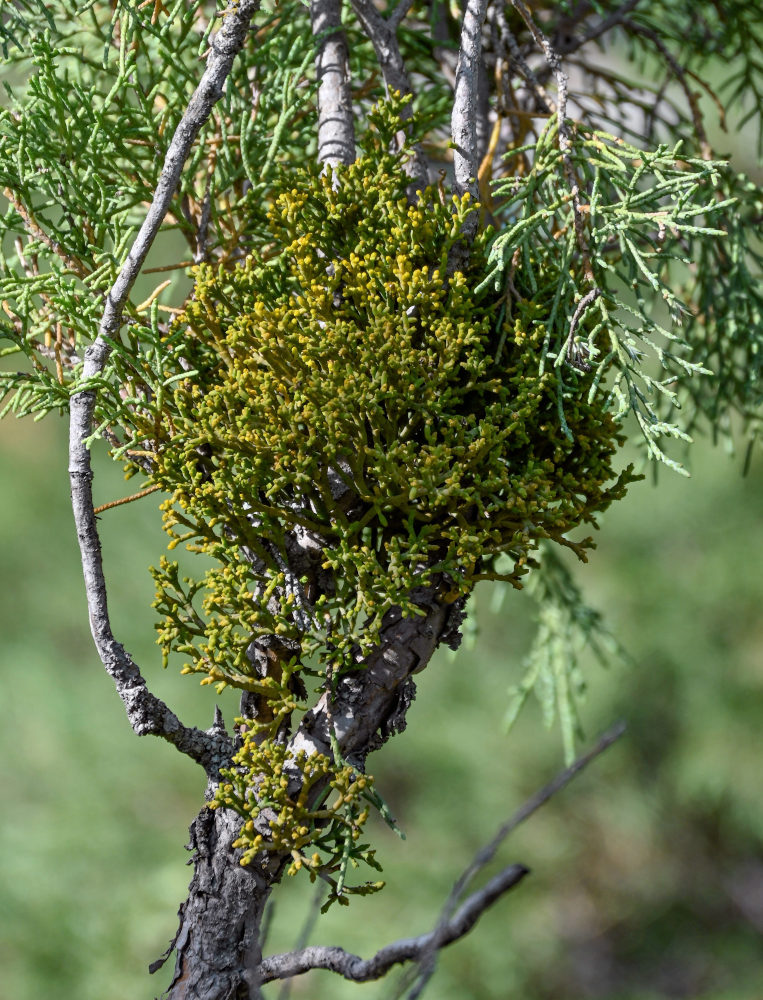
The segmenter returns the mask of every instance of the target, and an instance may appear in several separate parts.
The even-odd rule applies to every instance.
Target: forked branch
[[[385,19],[371,0],[352,0],[353,9],[363,29],[373,46],[383,78],[387,95],[397,90],[403,97],[412,93],[410,81],[397,40],[397,29],[410,5],[405,0],[401,0],[389,19]],[[419,143],[413,145],[413,155],[409,163],[405,165],[405,169],[415,180],[419,187],[425,187],[429,181],[427,159]],[[409,105],[402,111],[405,118],[410,114]]]
[[[419,996],[432,974],[439,950],[460,939],[473,927],[484,912],[528,874],[530,869],[521,864],[512,864],[504,868],[483,887],[473,893],[456,909],[465,888],[478,872],[492,861],[501,845],[511,832],[532,815],[594,760],[622,736],[626,727],[620,722],[604,734],[589,752],[583,755],[524,803],[477,854],[456,882],[442,910],[437,925],[431,932],[412,938],[401,939],[386,946],[369,959],[363,959],[337,946],[311,946],[265,958],[258,968],[258,978],[261,983],[287,979],[315,969],[328,970],[354,982],[365,982],[381,978],[395,965],[408,962],[416,963],[413,988],[408,1000]]]
[[[465,890],[476,874],[493,860],[499,848],[511,833],[550,800],[594,760],[617,741],[625,731],[625,723],[619,722],[602,735],[593,747],[556,776],[553,780],[529,798],[498,830],[492,839],[478,851],[472,861],[457,880],[441,912],[438,924],[431,936],[427,949],[423,950],[418,961],[418,968],[413,971],[413,984],[407,1000],[417,1000],[434,972],[439,950],[443,947],[453,912]]]

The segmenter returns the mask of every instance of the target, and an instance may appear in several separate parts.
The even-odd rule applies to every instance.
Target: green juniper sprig
[[[286,873],[292,876],[305,869],[313,880],[319,876],[332,886],[323,912],[335,901],[347,906],[349,894],[364,895],[381,889],[385,884],[379,880],[349,887],[346,881],[348,867],[357,868],[360,863],[381,870],[369,845],[360,843],[360,837],[370,812],[373,779],[346,764],[340,766],[328,756],[320,754],[292,753],[284,745],[263,736],[258,727],[249,720],[239,719],[246,728],[243,744],[233,759],[232,766],[222,770],[220,783],[210,804],[211,808],[228,807],[246,819],[234,846],[242,849],[240,864],[245,866],[272,852],[292,858]]]

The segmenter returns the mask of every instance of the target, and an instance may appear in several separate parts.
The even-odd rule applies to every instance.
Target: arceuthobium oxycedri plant
[[[470,204],[443,204],[431,190],[415,206],[408,203],[402,178],[383,149],[383,133],[377,146],[341,173],[338,187],[330,175],[307,174],[277,197],[271,213],[273,245],[268,263],[252,256],[232,270],[203,265],[197,271],[194,295],[169,335],[183,343],[188,372],[167,370],[170,383],[158,424],[150,412],[137,427],[152,458],[151,480],[166,490],[165,523],[175,543],[185,541],[219,562],[207,575],[202,605],[208,621],[199,645],[185,629],[192,605],[177,594],[177,577],[160,572],[167,649],[182,643],[194,670],[246,689],[251,669],[245,650],[258,634],[277,634],[342,670],[375,643],[382,616],[394,605],[416,613],[408,594],[440,576],[452,600],[467,595],[478,580],[495,577],[495,557],[510,555],[510,568],[499,575],[517,581],[540,537],[568,544],[566,534],[622,494],[628,475],[616,476],[611,465],[620,432],[598,396],[588,400],[591,376],[574,372],[564,402],[568,436],[557,420],[557,373],[551,365],[541,374],[542,323],[529,335],[519,321],[504,327],[494,295],[476,290],[485,266],[482,239],[472,255],[469,273],[448,274],[448,258]],[[314,536],[322,563],[299,576],[288,574],[288,534],[296,530]]]
[[[492,289],[485,289],[487,235],[478,238],[466,273],[450,271],[449,260],[473,205],[426,190],[415,204],[406,196],[406,178],[386,150],[399,122],[390,108],[381,108],[361,158],[334,174],[305,169],[277,194],[269,214],[272,240],[266,254],[252,255],[233,267],[201,265],[195,273],[194,293],[163,343],[162,406],[133,407],[130,455],[150,459],[150,480],[169,496],[162,506],[172,546],[181,542],[215,561],[202,580],[181,579],[177,564],[164,560],[155,572],[164,656],[177,651],[187,660],[182,671],[204,674],[204,683],[238,687],[269,703],[249,725],[244,748],[217,799],[243,813],[262,798],[257,777],[277,751],[278,732],[306,693],[298,674],[305,672],[331,678],[357,665],[377,642],[384,617],[394,608],[417,615],[416,590],[432,586],[449,603],[466,597],[480,579],[504,579],[517,584],[541,538],[572,547],[582,556],[587,542],[566,537],[622,495],[632,474],[612,468],[621,433],[599,394],[589,398],[592,374],[571,372],[562,394],[566,426],[559,423],[559,375],[552,365],[540,370],[544,328],[510,320]],[[271,837],[244,826],[245,860],[281,840],[305,808],[293,849],[327,839],[313,812],[302,780],[299,803],[281,802]],[[264,675],[258,656],[265,648],[282,664]],[[339,760],[332,780],[349,780]],[[294,559],[294,535],[302,539],[299,562]]]

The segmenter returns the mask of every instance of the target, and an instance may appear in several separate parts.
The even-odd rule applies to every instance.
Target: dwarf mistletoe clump
[[[185,669],[246,690],[258,684],[247,649],[258,636],[277,636],[300,656],[317,654],[319,664],[339,669],[355,663],[375,640],[384,613],[395,605],[414,615],[412,589],[440,578],[452,599],[468,594],[478,580],[495,577],[497,557],[510,557],[502,576],[516,582],[541,537],[568,544],[565,534],[622,494],[628,475],[615,476],[611,462],[619,441],[616,423],[589,394],[586,375],[580,372],[564,404],[569,438],[558,423],[555,371],[539,372],[538,354],[544,328],[501,330],[495,300],[474,292],[484,260],[481,243],[471,255],[473,273],[447,275],[448,258],[470,206],[467,199],[446,204],[431,190],[413,207],[405,197],[405,178],[385,156],[366,155],[344,171],[336,189],[330,175],[305,172],[302,185],[280,193],[271,212],[273,243],[267,262],[252,255],[232,270],[203,265],[197,270],[195,292],[173,332],[184,340],[187,377],[180,370],[158,425],[145,428],[154,436],[152,480],[171,495],[162,506],[173,546],[181,542],[217,561],[202,580],[184,587],[173,564],[165,561],[157,572],[164,647],[191,657]],[[301,540],[301,566],[290,553],[294,534]],[[202,616],[191,603],[203,588]]]
[[[446,602],[464,598],[480,579],[519,581],[542,538],[585,552],[588,541],[572,542],[565,536],[623,494],[631,471],[616,475],[611,462],[620,442],[618,425],[591,390],[591,374],[572,369],[560,394],[559,370],[539,364],[545,328],[535,315],[531,333],[508,319],[504,305],[486,285],[488,232],[477,237],[464,272],[449,266],[465,220],[478,206],[430,187],[412,205],[398,161],[386,151],[400,119],[382,106],[361,158],[336,174],[307,168],[275,197],[268,216],[272,241],[233,266],[203,264],[196,269],[194,293],[167,338],[162,409],[136,410],[135,428],[150,456],[150,480],[169,495],[162,508],[172,547],[180,543],[214,561],[201,579],[182,578],[177,564],[164,559],[155,571],[165,660],[173,650],[187,658],[183,672],[203,674],[202,682],[243,689],[258,699],[257,722],[245,730],[252,781],[268,765],[263,756],[306,698],[301,672],[332,678],[363,661],[391,607],[416,616],[415,588],[434,586]],[[230,786],[222,800],[246,816],[246,794],[232,795]],[[320,836],[320,823],[310,822],[298,845]],[[279,840],[272,831],[251,840],[260,847]]]

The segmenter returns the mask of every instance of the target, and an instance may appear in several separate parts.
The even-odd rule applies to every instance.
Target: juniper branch
[[[622,25],[627,16],[642,0],[627,0],[622,5],[608,16],[595,25],[581,38],[574,38],[571,33],[568,42],[560,41],[555,47],[560,55],[572,54],[585,45],[599,38],[614,28]]]
[[[553,113],[557,107],[531,67],[523,56],[516,38],[510,28],[502,4],[497,4],[495,10],[495,16],[501,42],[509,57],[510,62],[514,63],[523,75],[541,110],[547,113]]]
[[[684,92],[690,110],[693,125],[700,147],[702,158],[708,160],[712,159],[712,150],[710,146],[696,94],[692,89],[687,78],[687,72],[653,29],[628,18],[622,22],[627,31],[641,36],[650,41],[668,66]]]
[[[581,207],[580,189],[571,158],[572,140],[566,117],[568,96],[568,78],[562,64],[560,56],[544,33],[535,22],[529,9],[522,0],[510,0],[524,21],[534,40],[543,53],[556,81],[557,87],[557,114],[559,145],[565,177],[570,190],[576,238],[586,279],[593,285],[594,278]]]
[[[318,85],[318,162],[334,167],[339,164],[349,165],[355,158],[355,142],[353,112],[347,44],[341,21],[341,0],[312,0],[310,7],[312,30],[317,46],[315,62]]]
[[[625,723],[619,722],[602,735],[593,747],[556,776],[553,780],[528,799],[498,830],[490,842],[481,848],[456,882],[442,910],[438,924],[430,936],[428,948],[421,953],[417,980],[407,1000],[417,1000],[433,973],[438,951],[445,942],[454,909],[467,886],[478,872],[493,860],[500,846],[514,830],[543,806],[554,795],[563,788],[594,760],[618,740],[625,731]]]
[[[87,442],[91,430],[97,390],[88,388],[72,397],[70,412],[69,470],[73,511],[81,554],[92,634],[99,654],[124,703],[131,726],[140,735],[149,733],[163,737],[214,775],[231,751],[230,740],[219,726],[207,732],[184,726],[164,703],[149,691],[138,666],[112,634],[100,542],[93,506],[91,457]],[[85,355],[83,382],[90,383],[101,374],[110,354],[109,338],[117,336],[127,298],[164,219],[194,141],[221,95],[236,55],[243,46],[251,20],[259,6],[259,0],[241,0],[238,6],[225,13],[223,23],[213,41],[204,73],[172,138],[150,208],[113,286],[108,293],[98,336]]]
[[[404,97],[412,93],[410,82],[397,39],[397,28],[406,11],[404,0],[398,6],[389,20],[385,19],[370,0],[351,0],[354,11],[363,29],[373,46],[383,78],[387,95],[396,90]],[[412,146],[413,156],[405,168],[415,180],[420,188],[428,184],[428,164],[421,146],[417,143]],[[404,117],[410,116],[410,106],[406,106],[403,112]]]
[[[368,982],[383,977],[394,965],[417,960],[432,947],[435,931],[412,938],[400,939],[379,950],[373,957],[365,960],[336,946],[313,946],[287,953],[279,954],[264,959],[259,968],[262,983],[293,977],[314,969],[327,969],[353,982]],[[442,948],[458,940],[470,931],[484,912],[525,877],[530,871],[522,865],[512,864],[495,876],[481,889],[473,893],[450,919],[441,933],[436,947]]]

